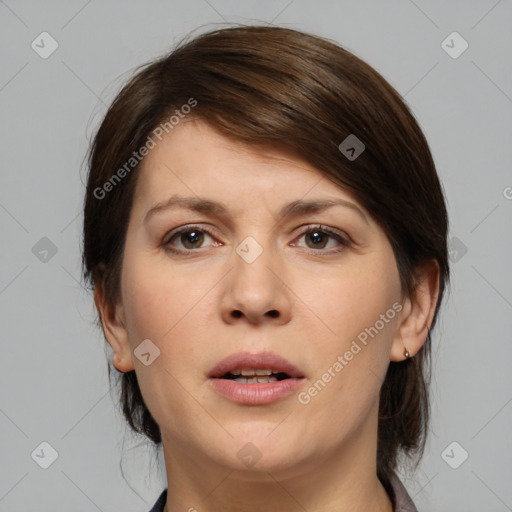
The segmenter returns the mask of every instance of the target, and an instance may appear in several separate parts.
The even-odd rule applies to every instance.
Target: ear
[[[104,283],[102,279],[95,285],[94,294],[94,300],[99,313],[104,334],[114,353],[113,360],[113,364],[119,371],[124,372],[130,371],[134,369],[134,365],[126,327],[124,312],[122,304],[111,305],[107,300],[104,288]]]
[[[400,316],[398,330],[392,345],[390,361],[402,361],[407,358],[403,354],[406,348],[412,358],[419,351],[425,342],[433,319],[439,295],[439,280],[440,274],[439,265],[436,260],[432,260],[419,268],[415,273],[417,284],[411,296],[405,298]]]

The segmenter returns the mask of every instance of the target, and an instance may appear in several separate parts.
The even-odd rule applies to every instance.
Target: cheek
[[[131,259],[127,260],[123,272],[123,296],[128,334],[132,344],[138,340],[148,338],[157,343],[165,332],[172,327],[175,308],[172,308],[173,286],[160,278],[156,280],[149,266],[139,265]]]
[[[351,417],[363,417],[377,397],[389,364],[389,354],[396,329],[398,316],[396,308],[400,308],[400,282],[393,254],[380,252],[380,257],[358,258],[357,264],[344,266],[328,279],[321,281],[321,286],[314,288],[310,284],[303,289],[310,289],[308,300],[310,304],[315,304],[320,317],[329,330],[317,345],[313,359],[317,361],[313,382],[318,384],[317,413],[323,417],[327,402],[343,416],[351,410]]]
[[[391,327],[392,319],[396,316],[392,307],[394,303],[400,300],[400,285],[397,270],[393,259],[369,258],[354,258],[354,264],[347,264],[337,269],[332,269],[328,275],[318,276],[314,279],[304,279],[300,285],[296,283],[297,295],[303,298],[304,303],[311,306],[311,310],[320,322],[314,322],[319,326],[324,325],[325,342],[337,349],[341,349],[367,329],[374,326],[377,321],[379,328],[381,315],[392,309],[386,318],[386,334],[392,331]]]
[[[160,257],[134,252],[124,262],[122,279],[123,297],[128,335],[131,346],[135,348],[141,341],[148,338],[160,348],[160,362],[174,372],[183,360],[193,358],[199,350],[200,333],[206,329],[206,318],[200,311],[208,302],[206,295],[214,280],[212,276],[196,277],[191,280],[190,274],[184,275],[179,268],[172,269],[165,261],[165,254]]]
[[[184,389],[193,388],[190,384],[190,368],[204,357],[204,345],[200,342],[209,331],[201,323],[201,306],[207,302],[202,298],[212,285],[199,278],[192,283],[179,272],[171,272],[169,266],[159,262],[157,258],[134,252],[124,261],[122,281],[126,323],[129,342],[133,351],[144,339],[149,339],[159,348],[160,353],[153,363],[145,367],[135,356],[134,361],[138,382],[146,405],[157,422],[176,432],[180,431],[180,418],[184,419],[197,413],[194,402],[186,400]],[[172,410],[180,414],[170,414],[169,404],[173,404]]]

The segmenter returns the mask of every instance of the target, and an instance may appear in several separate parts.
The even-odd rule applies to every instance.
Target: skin
[[[406,346],[412,358],[423,345],[433,316],[438,294],[438,272],[436,264],[427,265],[416,272],[420,283],[413,297],[403,297],[394,253],[384,232],[349,192],[325,178],[318,170],[280,149],[248,147],[226,138],[204,121],[182,121],[147,155],[141,167],[128,227],[121,279],[121,302],[107,305],[101,284],[94,293],[105,335],[114,352],[114,364],[119,371],[135,370],[146,405],[161,428],[168,487],[167,512],[194,510],[207,511],[392,511],[391,503],[376,474],[376,460],[379,392],[390,361],[403,361]],[[235,404],[211,389],[207,375],[214,365],[232,352],[270,350],[286,358],[304,373],[300,391],[307,390],[349,347],[358,334],[375,323],[396,302],[403,307],[308,404],[300,404],[296,393],[271,405],[253,406]],[[225,202],[227,214],[198,213],[182,208],[165,210],[144,220],[149,209],[174,195]],[[278,218],[279,209],[293,200],[342,199],[359,207],[361,214],[351,207],[337,206],[298,217]],[[249,264],[234,251],[247,236],[252,236],[264,250],[256,260]],[[160,355],[147,367],[132,352],[147,338],[160,349]],[[236,454],[249,441],[262,453],[255,466],[246,467]],[[345,245],[317,229],[316,224],[339,232],[350,242]],[[174,229],[191,224],[195,225],[187,234],[169,239]],[[208,227],[213,233],[195,241],[190,232]],[[194,251],[190,254],[174,254],[165,250],[165,241],[173,248]]]

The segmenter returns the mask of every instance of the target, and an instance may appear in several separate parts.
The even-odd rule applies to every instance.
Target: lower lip
[[[211,378],[210,382],[215,391],[229,400],[239,404],[254,405],[263,405],[272,403],[285,398],[295,392],[302,384],[303,378],[290,378],[279,381],[266,383],[246,384],[236,382],[232,380],[219,378]]]

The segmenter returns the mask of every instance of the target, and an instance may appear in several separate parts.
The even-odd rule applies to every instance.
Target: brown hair
[[[102,286],[110,304],[115,305],[120,297],[120,278],[126,232],[137,176],[137,165],[104,194],[105,184],[146,142],[157,126],[192,99],[196,103],[189,115],[210,123],[227,136],[250,145],[273,145],[289,151],[320,170],[329,179],[352,192],[385,231],[393,248],[404,293],[411,294],[415,288],[414,271],[426,261],[437,260],[440,270],[440,292],[432,327],[435,323],[449,275],[447,244],[448,221],[443,193],[427,142],[415,119],[397,92],[370,66],[334,42],[291,29],[267,26],[238,26],[212,31],[180,44],[168,54],[141,67],[116,97],[91,143],[88,156],[89,172],[84,208],[83,256],[84,279],[93,286]],[[412,358],[399,363],[391,362],[381,389],[378,434],[377,470],[379,478],[389,492],[390,480],[401,452],[419,461],[423,453],[429,418],[428,386],[430,381],[430,331],[424,347]],[[146,436],[156,444],[161,443],[160,430],[144,403],[134,370],[121,375],[121,400],[124,416],[133,430]],[[338,146],[352,133],[366,145],[359,157],[351,161],[343,155]]]

